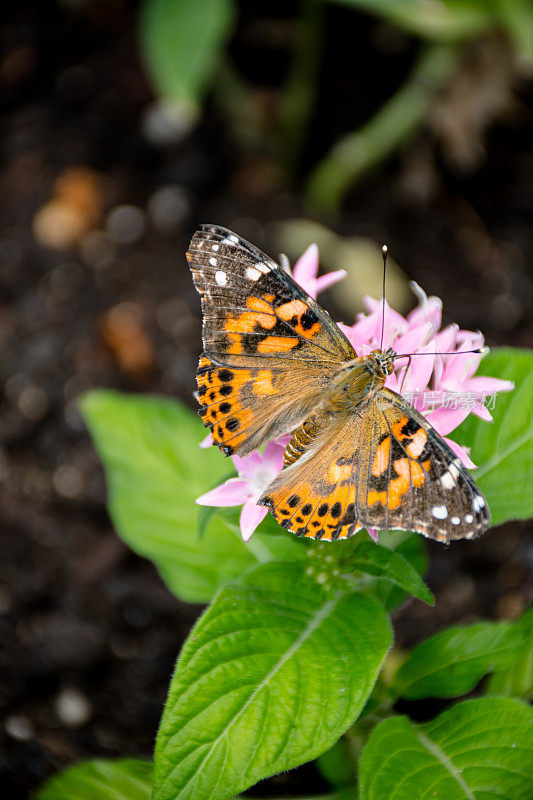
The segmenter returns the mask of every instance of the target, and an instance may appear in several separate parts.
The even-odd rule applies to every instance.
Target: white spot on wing
[[[468,524],[472,523],[474,518],[472,514],[466,514],[464,518],[464,521]]]
[[[237,236],[233,234],[229,234],[222,242],[224,244],[238,244],[238,240],[239,241]]]
[[[446,470],[442,475],[439,480],[439,482],[443,488],[448,489],[452,489],[455,485],[455,480],[450,470]]]
[[[452,516],[450,519],[451,524],[454,525],[459,525],[460,523],[460,518],[456,516]]]
[[[478,511],[482,509],[485,505],[485,501],[483,497],[479,495],[475,495],[472,501],[472,504],[474,511]]]
[[[247,267],[245,272],[245,276],[249,279],[253,281],[258,281],[261,276],[261,272],[253,267]]]
[[[438,506],[434,506],[431,511],[433,517],[437,519],[443,519],[447,518],[448,514],[447,508],[443,504]]]
[[[219,270],[215,274],[215,280],[218,285],[222,287],[226,285],[227,283],[227,276],[225,272]]]
[[[217,251],[219,250],[219,245],[217,244],[213,244],[212,246],[212,250],[216,252]]]

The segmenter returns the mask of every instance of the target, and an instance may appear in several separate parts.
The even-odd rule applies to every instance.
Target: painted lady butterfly
[[[200,414],[214,441],[224,453],[244,455],[288,431],[293,433],[284,455],[284,470],[266,489],[258,504],[267,506],[278,522],[297,535],[328,541],[347,538],[363,528],[410,530],[442,542],[480,536],[490,525],[490,513],[484,497],[457,457],[425,418],[397,393],[383,386],[397,356],[391,348],[360,357],[326,311],[307,295],[275,261],[230,231],[213,225],[203,225],[193,236],[187,256],[202,301],[204,353],[201,357],[197,374]]]

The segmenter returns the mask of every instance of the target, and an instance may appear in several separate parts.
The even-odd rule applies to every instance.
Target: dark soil
[[[22,798],[57,768],[91,756],[150,755],[175,656],[200,609],[180,603],[166,590],[151,564],[133,555],[117,538],[106,514],[103,474],[75,406],[76,396],[93,386],[166,393],[191,403],[200,340],[199,304],[183,256],[196,224],[211,220],[232,228],[269,250],[270,222],[304,213],[298,195],[269,177],[266,154],[238,147],[216,102],[209,102],[204,123],[177,145],[158,146],[142,135],[151,96],[136,56],[134,10],[123,2],[66,2],[19,4],[2,28],[2,170],[0,176],[0,535],[1,737],[3,797]],[[492,124],[486,133],[486,157],[470,172],[451,167],[444,149],[424,133],[349,199],[336,230],[388,241],[398,263],[429,292],[443,297],[447,320],[460,320],[464,328],[482,328],[490,344],[532,345],[533,175],[531,84],[517,84],[515,114]],[[429,582],[438,599],[434,609],[412,601],[395,616],[397,644],[406,647],[450,623],[518,615],[533,595],[531,525],[511,523],[489,532],[480,542],[430,547]],[[377,25],[362,16],[354,27],[346,9],[328,12],[326,51],[329,55],[303,165],[320,155],[336,134],[357,124],[397,87],[413,56],[412,42],[385,64],[375,45]],[[31,229],[35,214],[54,196],[54,181],[70,167],[91,168],[103,181],[101,214],[95,228],[103,231],[105,216],[122,203],[141,209],[145,230],[129,245],[86,236],[64,250],[47,247]],[[274,92],[287,66],[283,44],[264,33],[274,21],[283,32],[294,11],[291,5],[268,3],[244,11],[232,49],[237,65],[258,90]],[[185,191],[184,209],[170,231],[162,232],[151,202],[158,188],[178,185]],[[310,766],[262,785],[262,794],[317,792],[322,784]],[[141,352],[129,360],[119,327],[124,319],[134,328]],[[413,192],[411,179],[420,160],[432,164],[431,181]],[[411,712],[421,719],[434,713],[434,707],[413,704]],[[350,44],[350,60],[335,40],[339,30]],[[266,65],[259,69],[254,54],[259,46]]]

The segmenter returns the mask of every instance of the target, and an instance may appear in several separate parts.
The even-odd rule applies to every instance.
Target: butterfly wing
[[[327,313],[275,262],[255,247],[226,229],[205,224],[194,234],[187,255],[195,284],[202,298],[204,353],[198,369],[199,397],[204,424],[211,426],[214,441],[227,454],[237,452],[242,455],[258,447],[270,439],[297,426],[318,402],[330,376],[346,361],[356,357],[353,348]]]
[[[365,526],[414,530],[430,538],[444,542],[464,538],[476,538],[487,530],[491,522],[490,512],[485,499],[474,481],[459,459],[428,421],[399,395],[389,389],[382,389],[372,407],[372,432],[373,450],[366,462],[365,480],[361,480],[358,487],[358,502],[359,512]]]
[[[461,538],[473,538],[482,534],[489,526],[490,514],[485,500],[471,477],[441,437],[423,417],[396,393],[383,389],[361,409],[362,413],[333,421],[313,442],[304,456],[282,472],[265,491],[259,503],[268,507],[279,523],[298,535],[330,540],[350,536],[361,528],[398,529],[416,531],[430,538],[445,542]]]

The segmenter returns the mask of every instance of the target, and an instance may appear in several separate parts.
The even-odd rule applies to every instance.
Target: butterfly
[[[301,288],[281,266],[254,246],[230,231],[215,225],[203,225],[193,235],[187,257],[203,307],[203,350],[197,373],[199,412],[205,425],[211,429],[212,441],[227,455],[245,455],[288,431],[292,434],[284,453],[284,468],[265,490],[259,500],[282,526],[299,536],[331,541],[348,538],[363,528],[412,530],[441,542],[476,537],[488,530],[491,513],[478,487],[446,442],[417,410],[399,394],[383,386],[393,368],[396,355],[391,347],[360,357],[327,312]]]

